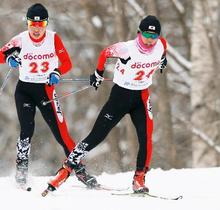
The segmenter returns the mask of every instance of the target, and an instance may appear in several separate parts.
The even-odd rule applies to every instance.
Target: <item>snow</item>
[[[111,192],[98,190],[87,190],[73,175],[55,192],[45,197],[41,197],[41,193],[47,186],[47,181],[52,177],[30,177],[30,181],[32,189],[31,192],[24,191],[16,188],[13,176],[0,178],[0,187],[1,209],[8,210],[14,209],[19,210],[73,210],[71,209],[84,210],[92,209],[97,210],[136,210],[134,209],[152,210],[219,210],[220,186],[220,168],[206,168],[202,169],[174,169],[166,171],[159,169],[153,169],[147,174],[146,181],[151,194],[172,197],[183,195],[183,200],[164,200],[155,198],[145,197],[144,198],[127,196],[119,196],[111,195]],[[127,173],[109,174],[104,173],[96,178],[103,185],[119,188],[124,188],[131,187],[133,172],[125,172]]]
[[[101,28],[102,27],[102,23],[101,19],[97,16],[93,16],[92,19],[92,21],[95,27],[96,26],[97,28]]]

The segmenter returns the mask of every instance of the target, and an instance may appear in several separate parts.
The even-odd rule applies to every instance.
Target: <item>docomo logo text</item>
[[[22,57],[26,60],[41,60],[42,59],[43,60],[53,58],[55,55],[55,53],[44,54],[40,54],[36,55],[31,53],[30,54],[28,53],[26,54]]]
[[[131,65],[132,70],[133,69],[138,68],[136,69],[145,68],[154,67],[159,65],[160,63],[160,61],[155,61],[157,62],[147,63],[136,62]]]

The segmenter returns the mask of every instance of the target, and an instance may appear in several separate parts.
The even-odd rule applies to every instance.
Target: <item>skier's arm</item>
[[[104,68],[107,58],[118,58],[120,59],[122,63],[126,62],[130,59],[127,48],[124,42],[120,42],[103,49],[100,54],[98,60],[97,66],[95,71],[94,73],[90,75],[90,85],[94,87],[97,90],[101,83],[104,79],[103,76],[104,72]]]
[[[103,73],[104,69],[104,66],[106,62],[107,58],[119,58],[123,60],[125,60],[129,59],[128,51],[126,46],[124,42],[121,42],[114,44],[108,47],[103,49],[100,54],[98,59],[97,68],[96,67],[97,71],[98,71]]]
[[[160,37],[160,41],[162,42],[164,48],[164,52],[162,57],[165,56],[166,56],[167,46],[167,41],[164,39],[166,38]]]
[[[21,48],[21,40],[19,36],[16,36],[14,37],[5,45],[0,49],[0,63],[5,63],[8,56],[14,53],[15,51],[20,52]]]
[[[163,55],[162,55],[159,68],[160,69],[160,73],[164,73],[163,72],[167,65],[166,53],[167,49],[167,44],[166,40],[162,37],[160,37],[160,41],[162,42],[164,49]]]
[[[5,57],[2,51],[0,51],[0,63],[5,63]]]
[[[56,53],[59,59],[60,63],[58,68],[59,72],[61,75],[66,73],[66,72],[70,71],[70,70],[72,67],[72,63],[69,55],[62,41],[58,35],[56,33],[55,35],[55,47]]]

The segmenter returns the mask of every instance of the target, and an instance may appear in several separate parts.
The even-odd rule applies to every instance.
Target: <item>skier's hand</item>
[[[159,67],[160,71],[160,73],[163,73],[163,70],[166,68],[167,64],[167,60],[165,56],[164,55],[161,59]]]
[[[49,81],[48,82],[49,86],[53,85],[57,85],[60,81],[60,74],[58,69],[54,69],[54,71],[49,74],[49,78],[48,79]]]
[[[17,55],[13,54],[11,55],[9,55],[6,60],[6,61],[9,66],[9,67],[13,68],[17,68],[20,64],[21,66],[21,60]]]
[[[103,76],[103,71],[96,70],[93,74],[90,75],[90,85],[94,87],[96,91],[98,88],[101,84],[104,79]]]

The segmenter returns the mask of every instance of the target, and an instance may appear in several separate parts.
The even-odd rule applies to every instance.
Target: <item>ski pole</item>
[[[88,78],[63,78],[59,81],[64,82],[88,82],[91,80]],[[104,81],[112,81],[112,79],[106,78],[104,78]]]
[[[86,86],[82,88],[81,89],[72,91],[64,94],[64,95],[57,97],[56,97],[53,99],[46,101],[42,101],[42,105],[44,106],[56,100],[64,98],[71,95],[82,91],[92,87],[93,86]]]
[[[5,77],[3,81],[2,85],[0,89],[0,95],[1,95],[6,85],[12,71],[12,68],[10,68]]]

